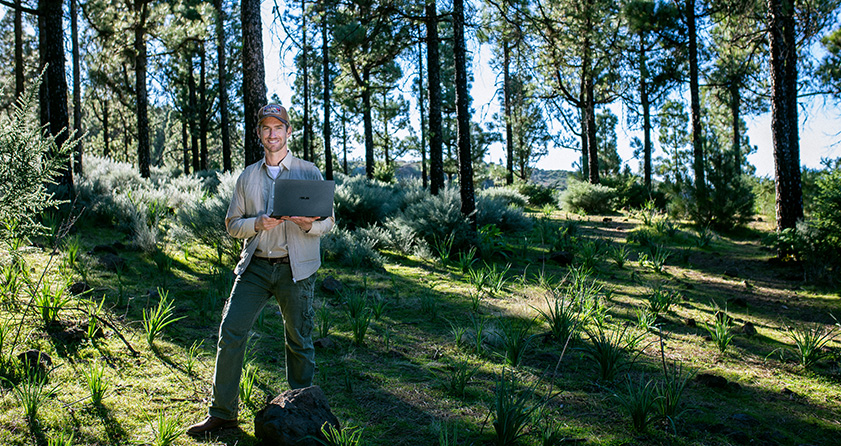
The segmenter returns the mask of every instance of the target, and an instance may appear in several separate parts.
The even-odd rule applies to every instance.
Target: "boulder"
[[[327,276],[322,282],[322,289],[327,292],[331,294],[336,294],[342,291],[343,287],[344,289],[343,283],[336,279],[332,276]]]
[[[21,364],[32,373],[44,372],[48,367],[52,366],[52,362],[51,358],[47,353],[32,349],[21,353],[17,357]]]
[[[124,259],[118,255],[107,253],[99,259],[99,263],[108,271],[114,272],[125,269],[126,263]]]
[[[753,336],[757,334],[757,331],[754,325],[750,322],[746,322],[741,328],[742,333],[746,335],[747,336]]]
[[[327,399],[320,387],[314,386],[305,388],[290,390],[283,393],[274,398],[270,403],[256,414],[254,419],[255,435],[261,442],[262,446],[316,446],[320,444],[315,438],[326,440],[321,432],[321,428],[326,422],[340,429],[339,421],[331,411]]]

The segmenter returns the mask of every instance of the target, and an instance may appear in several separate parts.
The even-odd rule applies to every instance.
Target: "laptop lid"
[[[306,180],[280,179],[275,181],[275,198],[271,217],[276,218],[284,216],[329,217],[333,215],[333,202],[335,187],[334,181],[322,180]]]

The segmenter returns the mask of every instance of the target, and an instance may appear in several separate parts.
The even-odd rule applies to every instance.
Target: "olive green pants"
[[[285,348],[286,376],[291,389],[311,386],[315,368],[312,336],[314,311],[312,307],[315,279],[314,275],[297,283],[293,281],[289,264],[273,264],[255,257],[244,273],[236,278],[229,298],[223,310],[219,333],[211,402],[209,415],[229,420],[237,418],[239,390],[248,335],[259,315],[272,296],[277,300],[283,317],[285,334]]]

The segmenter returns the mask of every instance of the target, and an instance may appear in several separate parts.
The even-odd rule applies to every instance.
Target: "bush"
[[[648,190],[638,177],[630,174],[626,175],[604,176],[601,180],[601,184],[615,189],[618,203],[616,206],[631,209],[642,209],[648,202],[653,202],[656,207],[660,209],[665,209],[666,205],[666,197],[662,192],[656,189]]]
[[[524,208],[528,203],[527,197],[515,189],[510,187],[495,187],[481,190],[476,194],[477,201],[486,200],[494,200],[499,201],[511,206],[522,208]]]
[[[337,222],[340,226],[350,229],[381,223],[400,209],[403,205],[403,194],[398,187],[375,180],[368,180],[365,176],[346,177],[342,176],[338,179],[335,197],[335,211]]]
[[[461,212],[461,204],[458,188],[449,187],[440,191],[437,196],[425,195],[416,202],[408,205],[394,216],[386,220],[385,227],[394,234],[403,234],[403,237],[412,236],[430,247],[436,240],[443,240],[453,234],[453,248],[457,250],[465,249],[475,241],[466,218]]]
[[[588,214],[603,214],[610,213],[614,211],[617,196],[616,190],[610,187],[602,185],[596,185],[585,182],[570,180],[567,189],[561,194],[561,201],[563,209],[569,212],[583,213]]]
[[[0,192],[0,241],[5,242],[14,238],[25,237],[41,233],[43,228],[37,223],[37,217],[43,210],[59,203],[47,189],[68,159],[67,155],[74,144],[68,141],[61,149],[57,148],[54,139],[46,135],[30,116],[37,115],[37,104],[36,96],[40,83],[34,83],[22,96],[19,102],[13,106],[9,115],[0,121]]]
[[[343,265],[358,267],[381,267],[383,262],[382,258],[376,250],[377,241],[371,238],[365,236],[361,230],[356,230],[352,231],[344,228],[335,228],[331,232],[325,235],[322,239],[321,244],[325,258],[335,261]]]
[[[520,186],[519,191],[522,195],[526,196],[529,204],[535,207],[541,208],[547,205],[557,206],[557,201],[555,195],[555,189],[553,188],[532,183],[525,183]]]
[[[524,214],[522,208],[515,207],[505,197],[497,195],[479,195],[477,202],[477,226],[482,227],[486,225],[493,224],[504,232],[508,232],[531,231],[534,222]]]
[[[225,219],[239,173],[217,173],[217,193],[213,195],[205,195],[202,199],[187,203],[176,212],[177,220],[186,233],[205,244],[216,249],[220,258],[224,255],[235,262],[238,258],[241,250],[241,242],[228,234],[225,225]]]

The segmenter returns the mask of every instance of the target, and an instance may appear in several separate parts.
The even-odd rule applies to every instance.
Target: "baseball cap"
[[[287,111],[284,107],[279,105],[273,104],[269,104],[262,107],[258,112],[258,127],[266,117],[273,117],[279,120],[288,126],[289,124],[289,119]]]

